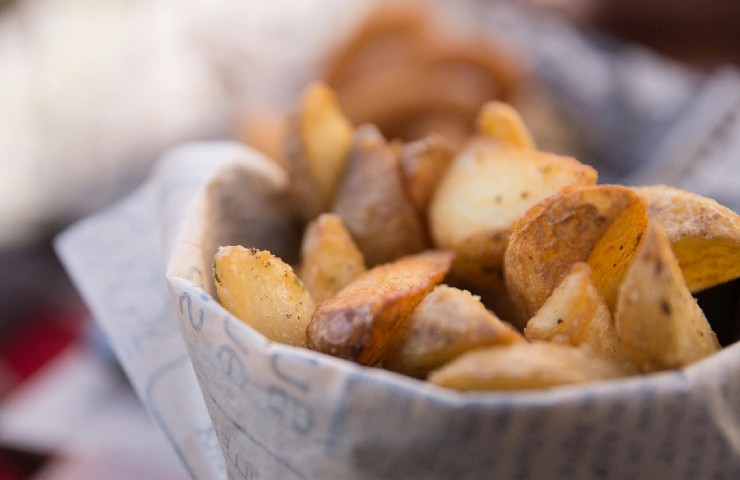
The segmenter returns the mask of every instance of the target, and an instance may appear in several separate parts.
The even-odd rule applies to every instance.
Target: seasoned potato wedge
[[[320,303],[316,309],[307,330],[309,348],[366,365],[375,365],[384,357],[389,340],[399,331],[403,329],[408,315],[447,273],[454,258],[454,253],[447,251],[427,251],[402,258],[392,263],[378,266],[362,274],[334,296]]]
[[[214,258],[213,273],[218,296],[221,303],[228,311],[247,324],[264,335],[270,340],[297,346],[306,346],[306,337],[305,332],[315,306],[315,302],[290,266],[268,252],[239,246],[220,247]]]
[[[593,250],[617,218],[644,200],[629,188],[613,185],[596,185],[591,186],[567,188],[535,205],[515,224],[505,256],[504,267],[506,284],[518,312],[518,321],[525,322],[542,306],[553,290],[570,270],[573,263],[588,260]],[[623,250],[632,251],[633,245],[623,245],[610,239],[621,239],[623,231],[615,227],[607,241],[610,247],[603,250],[611,256],[607,263],[594,262],[608,271],[612,267],[616,273],[622,264],[622,254]],[[599,278],[608,278],[608,274],[600,274]],[[639,244],[639,238],[635,237],[632,241]]]
[[[624,349],[641,370],[647,372],[684,366],[719,350],[720,346],[706,318],[691,294],[683,278],[680,267],[662,227],[657,223],[651,223],[632,263],[628,269],[620,290],[615,317],[615,325]]]
[[[287,119],[284,157],[286,169],[289,175],[291,193],[298,211],[306,221],[315,218],[319,213],[328,210],[335,191],[337,181],[344,168],[352,137],[353,127],[340,110],[335,95],[331,89],[320,83],[315,83],[308,86],[302,94],[297,111]]]
[[[586,346],[594,353],[611,361],[625,373],[636,373],[637,369],[623,349],[610,313],[602,296],[594,285],[591,276],[591,270],[587,263],[576,262],[568,274],[553,291],[550,296],[536,314],[528,322],[524,332],[526,339],[533,341],[538,340],[580,346]]]
[[[736,213],[713,200],[678,188],[661,185],[637,187],[636,191],[648,201],[650,218],[662,225],[674,251],[689,289],[695,292],[729,281],[740,276],[740,216]]]
[[[354,135],[351,149],[345,171],[339,183],[332,210],[339,215],[365,257],[368,267],[391,261],[405,255],[421,251],[430,246],[421,216],[405,191],[398,160],[379,131],[373,125],[359,126]]]
[[[431,196],[449,165],[453,155],[453,151],[440,136],[434,135],[401,146],[399,154],[399,161],[405,185],[408,192],[418,211],[425,213]]]
[[[472,141],[454,160],[441,182],[430,205],[429,216],[430,229],[436,247],[454,249],[457,254],[454,275],[471,284],[484,295],[494,294],[500,290],[503,258],[513,224],[533,204],[569,185],[590,185],[596,182],[596,171],[572,159],[504,145],[491,138],[480,137]]]
[[[412,311],[407,322],[406,329],[392,340],[383,362],[385,368],[419,378],[424,378],[432,370],[439,367],[468,350],[486,345],[507,344],[525,341],[520,333],[509,325],[501,321],[482,304],[479,298],[466,291],[444,285],[439,285],[421,301],[419,305]]]
[[[517,147],[528,149],[535,149],[535,144],[529,131],[518,112],[508,104],[498,101],[490,101],[483,106],[478,115],[477,122],[478,133],[485,136],[490,137],[502,143]]]
[[[616,378],[622,376],[620,369],[609,361],[593,354],[589,350],[568,345],[540,342],[526,343],[486,347],[465,353],[439,369],[432,372],[428,379],[431,383],[458,390],[468,391],[479,390],[511,390],[545,388],[560,385],[581,383]]]
[[[303,238],[301,248],[301,260],[300,277],[316,302],[320,302],[332,296],[365,270],[364,258],[338,216],[331,213],[324,213],[307,225]]]

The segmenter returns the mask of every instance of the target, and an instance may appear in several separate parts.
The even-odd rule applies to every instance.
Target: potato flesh
[[[419,305],[411,312],[405,330],[394,338],[383,361],[384,368],[419,378],[424,378],[432,370],[437,368],[463,353],[472,349],[486,345],[514,343],[524,341],[523,337],[511,326],[502,322],[482,304],[479,298],[466,291],[444,285],[439,285],[421,301]]]
[[[610,312],[614,312],[619,289],[621,282],[647,228],[648,223],[647,204],[641,197],[634,196],[620,214],[616,217],[590,253],[587,260],[592,272],[591,276],[594,284],[603,297]]]
[[[539,340],[587,347],[595,354],[611,361],[626,373],[636,373],[636,368],[623,349],[610,313],[605,301],[592,281],[590,267],[585,262],[576,262],[570,272],[555,289],[547,300],[534,316],[528,321],[524,332],[527,339],[531,341]]]
[[[447,251],[426,251],[402,258],[392,263],[381,265],[371,269],[361,275],[334,296],[320,303],[316,309],[307,330],[309,348],[365,365],[375,365],[384,357],[388,343],[403,326],[407,317],[429,291],[445,277],[454,258],[454,253]]]
[[[315,307],[315,303],[301,281],[294,273],[291,267],[278,258],[265,251],[237,246],[220,247],[214,258],[213,272],[218,296],[221,303],[228,311],[272,341],[305,347],[306,343],[305,331]]]
[[[609,361],[592,354],[589,350],[562,344],[538,342],[534,343],[520,343],[504,346],[496,346],[480,348],[466,353],[430,374],[429,381],[434,384],[463,391],[537,389],[569,384],[583,383],[616,378],[622,375],[620,369]]]
[[[629,268],[622,284],[616,308],[615,325],[625,350],[642,371],[646,372],[681,367],[713,353],[720,348],[717,338],[684,281],[678,262],[670,247],[670,243],[661,226],[656,223],[650,225],[635,258]]]
[[[366,270],[364,258],[338,216],[329,212],[321,215],[306,227],[301,247],[301,254],[302,262],[300,270],[300,277],[316,302],[320,302],[332,296]]]

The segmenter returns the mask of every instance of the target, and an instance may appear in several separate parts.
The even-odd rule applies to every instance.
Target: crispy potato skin
[[[422,218],[405,190],[397,157],[376,127],[369,125],[357,127],[345,171],[339,183],[333,205],[333,211],[340,216],[364,256],[369,267],[392,261],[403,256],[422,251],[430,246]]]
[[[315,303],[301,281],[293,272],[292,268],[280,259],[265,251],[237,246],[220,247],[214,258],[213,272],[218,296],[222,305],[238,318],[273,341],[305,347],[306,343],[305,331],[315,307]]]
[[[462,391],[538,389],[561,385],[581,383],[617,378],[623,375],[620,369],[609,361],[592,354],[589,350],[562,344],[538,342],[534,343],[525,342],[502,346],[490,346],[470,351],[431,373],[428,380],[434,384]]]
[[[301,247],[301,254],[302,262],[300,270],[300,276],[315,301],[320,302],[332,296],[366,270],[364,258],[338,216],[330,213],[325,213],[318,217],[306,227]]]
[[[734,279],[740,276],[740,216],[736,213],[713,200],[678,188],[662,185],[635,187],[636,192],[648,201],[650,220],[660,223],[671,243],[672,248],[678,260],[688,287],[693,293]]]
[[[643,372],[648,372],[680,367],[712,354],[721,348],[706,318],[691,294],[684,280],[677,260],[671,249],[669,240],[659,224],[652,222],[634,260],[628,270],[622,284],[615,314],[615,326],[625,350]]]
[[[522,328],[528,319],[542,306],[553,290],[570,270],[574,262],[587,261],[592,251],[614,221],[631,205],[641,200],[630,188],[614,185],[595,185],[593,186],[568,187],[533,206],[515,223],[504,258],[505,281],[518,315],[517,321]]]
[[[309,348],[365,365],[375,365],[384,357],[388,342],[403,326],[408,315],[447,273],[454,258],[454,253],[447,251],[427,251],[402,258],[392,263],[377,266],[361,275],[334,296],[322,302],[317,306],[306,332]]]
[[[441,366],[461,354],[472,349],[486,345],[507,344],[525,341],[520,333],[509,325],[501,321],[481,303],[480,299],[469,292],[445,285],[437,285],[410,314],[405,330],[393,338],[383,361],[383,367],[395,371],[419,378],[425,378],[430,371]]]

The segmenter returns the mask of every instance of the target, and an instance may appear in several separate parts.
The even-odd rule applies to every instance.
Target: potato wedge
[[[731,280],[740,276],[740,216],[736,213],[713,200],[678,188],[661,185],[635,187],[636,191],[648,201],[650,219],[661,224],[670,242],[678,261],[689,289],[694,293]]]
[[[362,274],[334,296],[320,303],[316,309],[307,330],[308,348],[366,365],[375,365],[384,357],[388,342],[398,331],[403,329],[408,315],[447,273],[454,258],[454,253],[449,251],[427,251],[402,258],[392,263],[378,266]]]
[[[517,308],[518,316],[517,320],[521,326],[542,306],[553,290],[570,270],[573,263],[589,260],[591,253],[615,220],[635,205],[644,201],[630,188],[614,185],[595,185],[591,186],[567,188],[535,205],[515,224],[504,259],[505,281],[512,299]],[[624,249],[631,251],[632,246],[624,245],[622,250],[618,250],[621,243],[608,240],[609,245],[616,245],[616,249],[604,248],[612,257],[605,263],[599,263],[600,267],[617,269],[621,264],[621,254]],[[611,238],[622,238],[622,231],[616,227]],[[639,238],[635,237],[632,242],[639,243]]]
[[[492,138],[504,144],[526,149],[536,149],[535,144],[529,131],[518,112],[508,104],[498,101],[489,101],[481,109],[478,115],[477,124],[478,133],[485,136]]]
[[[316,302],[320,302],[332,296],[366,270],[363,256],[353,241],[349,233],[344,226],[339,216],[331,213],[324,213],[308,224],[305,230],[301,247],[301,260],[300,277]]]
[[[315,83],[308,86],[302,93],[297,110],[287,119],[284,158],[286,169],[289,175],[291,193],[302,218],[307,221],[316,217],[319,213],[328,210],[335,191],[337,182],[344,168],[351,143],[353,128],[340,109],[334,92],[322,83]]]
[[[717,338],[684,281],[678,262],[672,250],[668,239],[659,223],[651,223],[632,263],[628,269],[620,290],[615,317],[615,325],[625,351],[643,372],[648,372],[681,367],[711,354],[720,349]]]
[[[425,213],[430,199],[452,159],[453,153],[451,149],[440,136],[434,135],[401,146],[399,154],[399,161],[406,189],[419,212]]]
[[[591,276],[591,269],[586,262],[576,262],[568,274],[553,291],[544,304],[528,322],[524,332],[526,338],[531,341],[538,340],[587,347],[595,354],[611,361],[626,374],[636,373],[637,369],[623,349],[609,310],[602,296],[594,285]]]
[[[301,281],[294,273],[291,267],[280,259],[266,251],[245,248],[240,246],[226,246],[219,248],[214,258],[213,274],[220,303],[230,312],[245,323],[264,335],[270,340],[296,346],[306,347],[306,329],[316,304]]]
[[[392,340],[383,362],[383,367],[401,373],[423,379],[432,370],[439,367],[463,353],[472,349],[486,345],[507,344],[525,341],[522,335],[511,326],[501,321],[481,303],[480,298],[466,291],[444,285],[439,285],[421,301],[409,316],[406,329]]]
[[[568,345],[541,342],[529,343],[524,342],[503,346],[494,346],[477,349],[464,354],[439,369],[432,372],[428,379],[431,383],[445,387],[465,391],[488,390],[511,390],[534,389],[611,379],[622,376],[620,369],[609,361],[593,354],[589,350]]]
[[[436,247],[456,250],[457,256],[453,271],[456,276],[475,285],[476,291],[494,291],[499,288],[504,254],[513,224],[535,203],[569,185],[590,185],[596,182],[596,171],[574,159],[504,145],[492,139],[481,137],[472,141],[454,160],[437,189],[430,206],[429,221],[433,240]]]
[[[430,225],[435,243],[438,247],[455,249],[470,242],[470,238],[489,239],[491,244],[487,250],[498,253],[502,257],[508,235],[514,222],[524,214],[530,206],[565,187],[572,185],[590,185],[596,182],[597,175],[594,169],[568,157],[564,157],[502,145],[489,138],[481,137],[471,141],[467,147],[456,157],[441,182],[430,205]]]
[[[344,173],[339,183],[333,205],[333,211],[340,216],[364,256],[368,266],[373,266],[391,261],[402,256],[422,251],[429,246],[426,231],[420,215],[404,188],[398,160],[379,131],[373,125],[359,126],[354,134],[352,146]]]

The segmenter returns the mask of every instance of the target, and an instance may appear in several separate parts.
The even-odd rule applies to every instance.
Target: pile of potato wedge
[[[476,132],[457,150],[436,135],[406,143],[388,141],[374,125],[352,125],[343,114],[332,91],[322,83],[307,86],[288,121],[284,159],[296,212],[305,224],[300,265],[291,266],[268,252],[237,246],[220,247],[214,258],[214,278],[220,302],[230,312],[271,340],[308,348],[367,366],[381,367],[457,390],[531,389],[613,378],[682,367],[712,354],[721,348],[693,293],[740,277],[740,216],[710,199],[669,186],[632,187],[597,184],[597,171],[575,159],[539,151],[517,112],[505,103],[492,101],[481,108]]]

